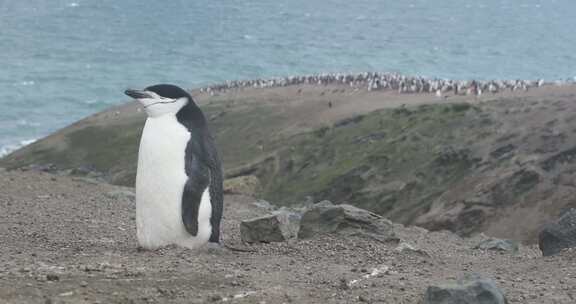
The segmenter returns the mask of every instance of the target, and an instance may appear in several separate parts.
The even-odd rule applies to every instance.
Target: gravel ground
[[[468,273],[477,273],[493,278],[506,295],[510,303],[576,303],[576,251],[567,251],[556,257],[543,258],[535,246],[521,246],[519,254],[488,252],[470,249],[486,236],[464,239],[447,232],[429,232],[420,228],[406,228],[399,225],[395,228],[402,240],[422,250],[417,252],[396,250],[397,244],[377,242],[369,239],[326,236],[310,240],[248,246],[239,242],[239,221],[267,212],[253,204],[256,199],[240,196],[227,196],[223,232],[225,243],[252,250],[248,252],[213,249],[194,251],[171,247],[152,252],[138,250],[135,235],[133,190],[100,183],[90,180],[30,171],[4,171],[0,171],[0,303],[204,303],[208,302],[261,303],[419,303],[428,285],[459,278]]]

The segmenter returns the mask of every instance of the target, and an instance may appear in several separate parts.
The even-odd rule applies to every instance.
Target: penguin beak
[[[125,92],[125,94],[135,99],[140,99],[151,98],[151,97],[146,91],[142,90],[131,89],[127,89]]]

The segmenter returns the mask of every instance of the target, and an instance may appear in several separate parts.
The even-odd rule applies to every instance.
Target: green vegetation
[[[142,121],[132,121],[121,126],[112,126],[108,127],[91,125],[63,134],[64,140],[58,145],[51,145],[41,141],[31,145],[25,149],[0,160],[0,164],[10,169],[40,164],[45,165],[49,164],[60,170],[72,170],[72,173],[94,171],[102,173],[113,183],[121,185],[133,185],[136,169],[138,145],[139,139],[143,125]]]
[[[264,198],[284,204],[291,204],[303,202],[306,196],[312,196],[314,200],[327,199],[337,202],[348,202],[384,215],[394,209],[394,216],[410,219],[418,215],[411,212],[413,206],[429,204],[452,183],[463,177],[478,161],[469,151],[457,146],[481,128],[477,114],[480,110],[469,105],[453,105],[449,104],[385,110],[372,113],[352,123],[342,124],[338,127],[324,128],[271,143],[279,151],[276,155],[276,171],[262,170],[259,175],[264,185]]]
[[[310,196],[315,200],[328,199],[338,203],[345,202],[396,218],[403,222],[410,221],[426,208],[412,208],[416,206],[427,206],[451,184],[464,176],[477,161],[469,151],[458,146],[481,134],[490,134],[488,119],[478,108],[468,104],[443,104],[395,108],[349,118],[330,125],[325,123],[315,130],[294,129],[295,118],[282,113],[277,106],[247,101],[219,100],[204,107],[206,115],[215,134],[228,177],[252,173],[260,179],[263,197],[273,202],[287,205],[300,203]],[[34,164],[52,164],[61,170],[70,170],[79,172],[94,171],[101,172],[106,179],[115,184],[132,186],[135,178],[138,142],[143,125],[142,118],[117,122],[114,126],[87,123],[55,135],[63,139],[50,141],[50,137],[1,160],[0,165],[13,168]]]

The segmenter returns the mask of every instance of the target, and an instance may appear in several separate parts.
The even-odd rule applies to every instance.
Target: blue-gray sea
[[[159,1],[133,0],[0,0],[0,154],[54,131],[90,114],[128,100],[122,93],[127,86],[141,87],[162,82],[174,83],[189,88],[235,79],[246,79],[325,72],[352,72],[377,71],[456,79],[570,79],[576,76],[576,0],[256,0],[181,0]]]

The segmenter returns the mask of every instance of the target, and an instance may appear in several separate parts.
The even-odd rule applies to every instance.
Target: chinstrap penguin
[[[145,249],[153,249],[172,244],[194,249],[209,243],[220,244],[220,226],[223,210],[223,189],[221,164],[212,135],[208,129],[205,117],[188,92],[174,85],[160,84],[140,90],[126,89],[125,94],[139,101],[144,107],[147,117],[140,141],[136,182],[136,222],[138,243]]]

